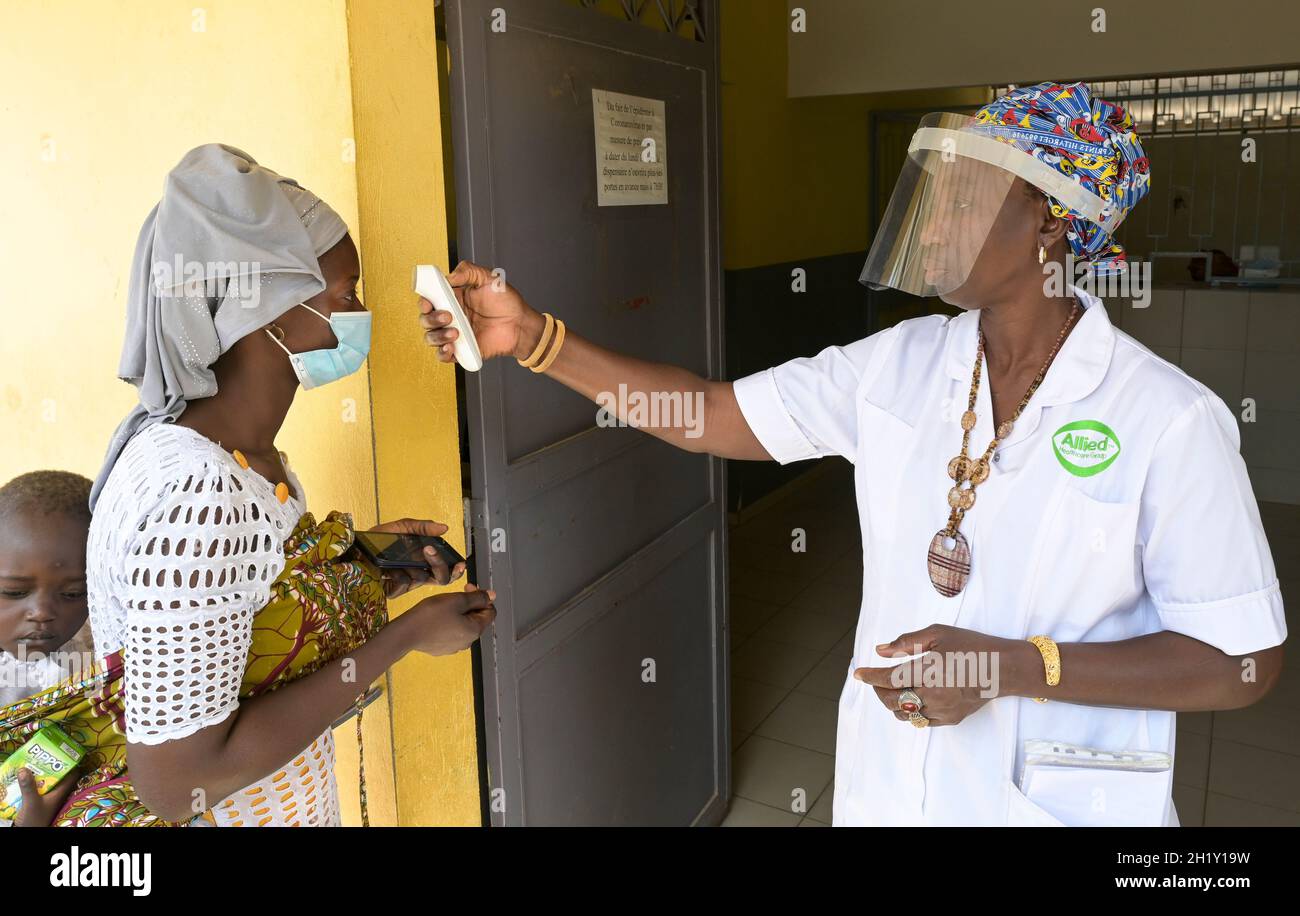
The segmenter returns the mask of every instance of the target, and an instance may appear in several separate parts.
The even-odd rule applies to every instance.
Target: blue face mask
[[[287,353],[294,371],[304,389],[311,389],[343,378],[357,371],[364,362],[369,352],[371,339],[371,314],[367,311],[334,312],[327,317],[303,302],[302,306],[329,323],[338,342],[337,347],[293,353],[268,329],[267,334]]]

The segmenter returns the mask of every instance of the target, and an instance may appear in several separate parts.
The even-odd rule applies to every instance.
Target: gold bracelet
[[[550,313],[544,313],[545,324],[537,345],[533,352],[524,360],[517,360],[519,365],[530,368],[535,365],[549,343],[556,321]]]
[[[1057,643],[1049,637],[1044,635],[1030,637],[1028,641],[1036,647],[1042,656],[1044,664],[1046,684],[1054,687],[1059,685],[1061,674],[1061,664],[1059,650]],[[1035,697],[1035,701],[1041,703],[1047,702],[1047,698]]]
[[[563,345],[565,337],[565,325],[562,320],[556,319],[554,340],[547,356],[536,366],[530,367],[533,373],[542,373],[548,370],[558,355]]]

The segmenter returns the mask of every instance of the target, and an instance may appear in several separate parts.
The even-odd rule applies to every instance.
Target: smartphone
[[[424,547],[432,546],[451,570],[458,564],[465,562],[464,558],[441,537],[374,531],[360,531],[355,534],[355,544],[378,568],[427,568],[428,564],[423,554]]]

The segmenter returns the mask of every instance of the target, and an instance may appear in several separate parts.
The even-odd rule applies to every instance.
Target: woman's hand
[[[454,654],[472,645],[495,619],[496,610],[492,603],[496,597],[493,590],[481,590],[471,583],[466,583],[465,592],[431,596],[422,600],[403,616],[416,615],[418,635],[412,648],[429,655],[445,655]]]
[[[931,726],[957,725],[996,696],[1011,693],[1008,688],[1030,655],[1041,660],[1036,648],[1026,641],[995,637],[965,629],[936,624],[919,631],[903,634],[893,641],[876,647],[877,653],[886,658],[929,653],[921,658],[892,667],[855,669],[854,677],[874,687],[879,700],[902,722],[908,721],[909,713],[899,708],[899,698],[904,690],[912,689],[923,701],[919,712],[928,719]]]
[[[428,564],[428,569],[383,569],[382,574],[386,597],[391,600],[411,590],[433,582],[439,585],[445,585],[459,578],[465,571],[465,563],[458,563],[454,569],[449,569],[446,563],[433,547],[425,547],[424,558]],[[429,536],[440,536],[449,530],[447,525],[429,520],[405,518],[377,526],[374,530],[390,533]]]
[[[448,278],[458,300],[470,321],[480,353],[486,359],[498,356],[512,355],[519,359],[525,359],[536,348],[544,323],[542,317],[525,302],[521,295],[502,278],[493,275],[491,269],[462,260]],[[451,323],[451,312],[435,311],[428,299],[419,298],[420,320],[426,342],[437,349],[438,358],[445,363],[454,361],[453,342],[459,334],[456,330],[447,326]]]
[[[21,794],[21,806],[15,818],[15,826],[24,827],[49,827],[77,784],[76,774],[71,774],[62,780],[47,794],[42,795],[38,792],[36,779],[29,769],[25,768],[18,769],[17,778]]]

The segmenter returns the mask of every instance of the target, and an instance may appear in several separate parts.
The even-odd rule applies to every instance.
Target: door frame
[[[613,17],[584,3],[530,0],[528,6],[497,1],[496,5],[507,9],[507,20],[528,22],[533,11],[546,17],[539,29],[556,37],[613,47],[630,54],[628,36],[654,49],[654,59],[696,68],[711,74],[704,87],[705,124],[701,128],[705,159],[703,165],[709,296],[717,306],[709,305],[708,375],[724,378],[723,293],[720,233],[719,116],[720,43],[717,36],[718,0],[700,0],[692,6],[709,38],[695,41]],[[457,131],[457,112],[486,111],[485,87],[468,82],[467,73],[483,73],[484,47],[468,30],[481,27],[479,20],[466,18],[462,6],[475,6],[479,0],[449,0],[444,4],[448,50],[453,57],[450,75],[458,256],[483,264],[496,264],[490,207],[475,204],[492,196],[481,168],[470,177],[469,163],[484,162],[489,143],[483,131]],[[493,795],[504,787],[508,799],[522,797],[522,785],[513,781],[520,776],[518,732],[503,741],[502,729],[519,726],[519,711],[514,692],[499,681],[500,670],[517,671],[514,641],[527,635],[498,640],[495,626],[482,642],[476,674],[481,677],[483,758],[486,764],[484,811],[491,826],[519,823],[513,804],[503,814],[494,803]],[[710,456],[711,505],[721,506],[713,602],[719,613],[713,635],[719,645],[713,701],[719,710],[713,749],[717,762],[716,793],[696,817],[694,824],[718,824],[725,815],[731,792],[731,730],[727,562],[728,543],[724,460]],[[469,506],[475,553],[485,549],[477,574],[481,577],[488,568],[490,532],[505,525],[504,499],[493,500],[484,491],[489,459],[506,465],[504,440],[474,422],[469,423],[472,493]],[[540,487],[642,446],[643,439],[625,440],[588,429],[579,435],[597,435],[592,454],[543,470],[536,459],[546,448],[511,463],[512,470],[531,472]],[[484,415],[500,411],[500,365],[490,361],[480,372],[466,375],[467,407]],[[513,607],[509,552],[490,562],[502,581],[492,583],[500,609]],[[648,564],[650,558],[639,557],[609,576]],[[698,510],[678,527],[701,527]],[[456,47],[463,48],[464,64],[453,59]],[[565,624],[547,619],[538,628]],[[581,594],[571,599],[570,609],[583,601]]]

